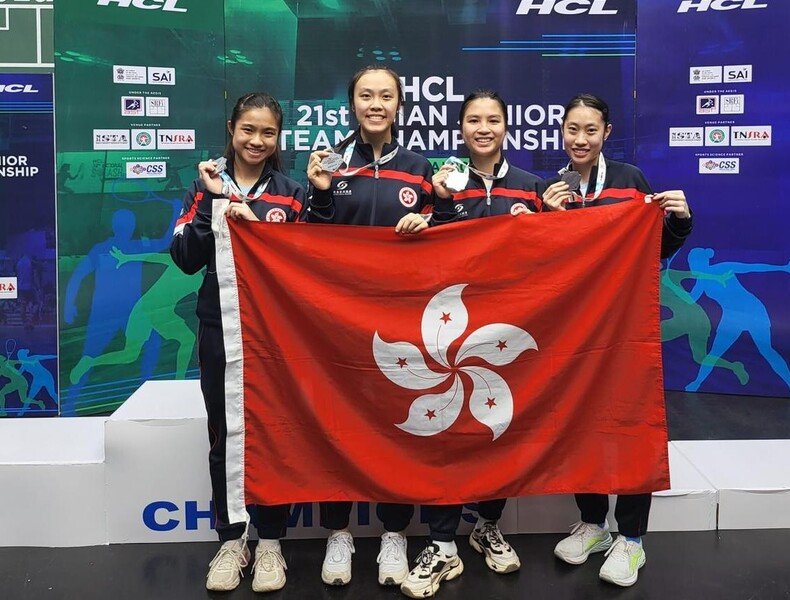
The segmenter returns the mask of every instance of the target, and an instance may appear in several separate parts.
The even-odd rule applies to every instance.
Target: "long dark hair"
[[[504,101],[496,91],[488,89],[482,89],[482,88],[473,91],[466,96],[460,108],[459,115],[459,123],[463,126],[463,121],[469,105],[473,101],[481,99],[490,99],[498,103],[502,111],[506,128],[508,124],[508,117],[506,105]]]
[[[600,111],[606,127],[609,123],[609,108],[606,102],[600,98],[592,94],[582,93],[584,94],[579,94],[572,98],[565,107],[562,123],[564,126],[568,112],[576,107],[582,106],[591,108]]]
[[[396,83],[396,91],[398,99],[398,109],[404,105],[404,96],[402,83],[397,73],[391,68],[381,65],[369,65],[357,71],[351,79],[349,83],[347,91],[349,106],[353,113],[355,87],[362,76],[374,71],[383,71],[390,75]],[[333,151],[340,152],[348,146],[352,141],[356,139],[356,132],[354,132],[340,143]],[[391,126],[391,132],[394,139],[397,129],[395,122]]]
[[[243,114],[250,110],[267,108],[272,112],[275,117],[277,125],[277,140],[273,154],[267,159],[274,170],[281,171],[281,164],[279,144],[280,133],[282,129],[283,117],[282,109],[278,101],[272,96],[265,92],[255,92],[246,94],[238,98],[231,114],[230,119],[230,131],[235,131],[236,124]],[[232,143],[232,134],[231,132],[224,154],[230,166],[234,164],[235,154]]]

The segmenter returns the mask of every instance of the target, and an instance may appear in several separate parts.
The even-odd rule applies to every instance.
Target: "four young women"
[[[577,180],[556,177],[548,182],[509,163],[503,153],[507,110],[497,92],[481,89],[467,96],[459,112],[462,136],[469,155],[468,180],[448,180],[459,163],[443,165],[435,174],[425,158],[397,144],[395,120],[404,98],[400,80],[391,69],[376,66],[359,70],[348,86],[349,104],[360,126],[336,150],[312,152],[307,167],[309,186],[306,200],[301,186],[280,173],[278,147],[283,113],[275,100],[266,94],[249,94],[239,99],[228,122],[227,174],[244,196],[229,205],[226,216],[234,219],[302,221],[392,227],[397,234],[410,235],[453,220],[594,207],[652,193],[639,168],[604,158],[601,149],[612,128],[606,103],[592,95],[579,95],[567,105],[562,125],[565,152],[571,158],[565,170],[579,173]],[[199,164],[199,176],[188,192],[171,247],[173,261],[188,274],[207,268],[198,302],[201,384],[208,415],[210,450],[209,461],[217,529],[222,546],[210,564],[206,587],[211,590],[235,589],[251,557],[247,544],[247,523],[228,523],[225,483],[225,446],[227,441],[224,394],[225,363],[211,220],[212,201],[228,195],[229,187],[213,160]],[[378,559],[381,585],[400,585],[404,594],[415,598],[432,597],[443,580],[455,578],[464,571],[454,540],[462,509],[460,505],[426,506],[431,540],[409,572],[404,531],[414,514],[412,505],[379,503],[376,512],[384,527]],[[645,557],[640,538],[646,533],[651,494],[618,497],[616,512],[620,535],[614,543],[607,524],[608,496],[582,493],[576,497],[582,518],[554,550],[557,557],[572,564],[582,564],[592,552],[608,551],[599,577],[623,587],[634,584]],[[249,507],[259,536],[253,567],[253,590],[262,592],[280,589],[285,583],[285,566],[278,539],[285,534],[289,505]],[[344,585],[350,581],[354,542],[348,528],[351,502],[321,502],[321,524],[330,531],[321,577],[327,585]],[[468,541],[495,573],[508,573],[520,568],[519,558],[497,527],[506,499],[479,502],[479,519]],[[691,215],[682,190],[653,193],[653,199],[665,212],[662,257],[677,251],[691,231]]]

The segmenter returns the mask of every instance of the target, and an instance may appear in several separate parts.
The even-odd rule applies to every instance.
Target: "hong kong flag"
[[[229,504],[243,520],[244,503],[276,503],[327,500],[366,500],[417,503],[456,503],[500,497],[571,492],[637,493],[669,488],[659,320],[659,256],[662,214],[656,205],[633,201],[575,211],[481,219],[432,228],[417,235],[400,236],[391,228],[217,221],[217,257],[227,358],[228,482]]]

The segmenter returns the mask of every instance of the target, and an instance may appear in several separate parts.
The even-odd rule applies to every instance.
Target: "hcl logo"
[[[20,84],[0,84],[0,92],[15,93],[38,93],[38,90],[34,88],[32,84],[28,84],[24,85]]]
[[[767,3],[757,4],[755,0],[683,0],[680,5],[677,11],[679,13],[685,13],[691,10],[702,12],[700,11],[715,10],[720,11],[738,9],[748,9],[767,8]]]
[[[617,9],[605,9],[606,0],[521,0],[518,8],[515,14],[528,14],[533,11],[539,14],[553,14],[574,15],[578,14],[601,15],[612,15],[618,13]]]
[[[125,8],[133,7],[142,9],[153,10],[160,9],[164,11],[175,12],[187,12],[187,8],[178,8],[177,5],[178,0],[97,0],[97,6],[108,6],[112,3],[116,4],[120,7]]]

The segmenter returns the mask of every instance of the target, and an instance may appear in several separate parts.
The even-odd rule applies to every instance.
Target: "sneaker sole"
[[[441,582],[445,580],[449,581],[455,579],[463,573],[464,569],[463,562],[459,559],[459,563],[441,575],[439,577],[435,584],[418,590],[412,590],[401,585],[401,592],[409,597],[417,599],[434,596],[439,589]]]
[[[470,534],[469,541],[471,547],[479,553],[484,555],[487,566],[493,571],[500,574],[504,574],[514,572],[520,569],[520,561],[518,558],[510,564],[504,565],[498,563],[486,553],[484,547],[482,546],[474,539],[473,534]]]
[[[210,591],[215,591],[222,592],[235,590],[240,584],[240,580],[233,585],[227,584],[212,584],[208,582],[206,584],[206,589]]]
[[[283,577],[273,582],[267,582],[262,585],[257,585],[253,578],[252,589],[254,592],[261,593],[276,591],[281,589],[285,586],[287,578]]]
[[[632,577],[627,579],[617,579],[610,577],[604,573],[599,573],[599,578],[603,581],[622,587],[629,587],[635,584],[638,578],[638,571],[645,565],[646,561],[644,554],[643,554],[641,559],[637,565],[637,568]]]
[[[378,580],[379,585],[384,586],[397,586],[401,585],[408,575],[408,571],[405,571],[401,574],[388,574],[383,577],[380,574]]]
[[[338,586],[342,586],[346,585],[351,581],[351,576],[346,579],[339,576],[327,577],[322,572],[322,580],[325,584],[329,585]]]
[[[590,554],[607,551],[613,543],[613,539],[610,534],[608,539],[597,543],[591,547],[588,551],[578,556],[565,556],[555,548],[554,553],[556,557],[565,562],[572,565],[580,565],[587,561]]]

